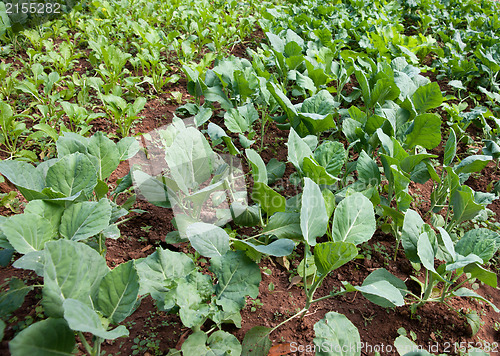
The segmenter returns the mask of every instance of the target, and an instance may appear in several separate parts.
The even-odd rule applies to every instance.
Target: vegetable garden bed
[[[499,295],[497,285],[500,257],[499,221],[500,29],[498,4],[487,1],[336,1],[252,2],[204,1],[99,1],[80,3],[58,17],[41,23],[35,15],[7,14],[12,7],[0,2],[0,175],[0,265],[0,330],[2,354],[23,355],[87,354],[92,355],[329,355],[496,354],[500,348]],[[419,345],[424,351],[410,353]]]

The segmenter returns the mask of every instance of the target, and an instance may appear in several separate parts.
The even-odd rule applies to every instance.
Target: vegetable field
[[[498,285],[500,266],[500,4],[487,0],[338,0],[250,1],[196,0],[136,0],[52,1],[2,0],[0,10],[0,355],[183,355],[496,355],[500,350],[500,296]]]

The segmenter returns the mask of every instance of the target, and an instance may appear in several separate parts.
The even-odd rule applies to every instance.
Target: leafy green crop
[[[58,157],[42,163],[35,167],[28,163],[17,161],[0,161],[0,173],[16,186],[29,202],[22,214],[15,215],[3,221],[0,227],[4,234],[4,248],[13,248],[19,253],[26,255],[24,261],[36,260],[47,242],[63,238],[74,241],[86,240],[97,235],[98,251],[104,253],[104,237],[117,239],[120,235],[116,224],[117,220],[128,213],[127,206],[130,202],[121,207],[105,197],[109,189],[106,182],[110,175],[118,166],[119,162],[128,159],[138,151],[137,141],[132,138],[124,138],[117,145],[100,132],[88,139],[73,133],[67,133],[57,141]]]
[[[49,318],[34,324],[19,333],[9,344],[12,355],[24,355],[28,352],[39,354],[52,354],[57,353],[71,355],[75,344],[74,331],[79,335],[80,339],[89,355],[99,355],[101,344],[105,339],[111,340],[129,335],[127,330],[123,325],[110,330],[110,324],[117,325],[135,310],[139,289],[139,277],[133,260],[125,263],[110,271],[103,256],[87,245],[67,240],[48,241],[40,254],[36,272],[44,279],[42,303],[45,313]],[[82,332],[87,332],[94,335],[93,347],[88,343]]]

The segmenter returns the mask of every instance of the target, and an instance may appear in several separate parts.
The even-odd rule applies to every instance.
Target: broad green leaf
[[[245,149],[245,153],[252,166],[253,178],[255,182],[260,182],[268,185],[268,174],[266,166],[260,155],[256,151],[252,149]]]
[[[229,333],[222,330],[219,330],[210,335],[208,339],[208,344],[214,354],[221,354],[240,355],[242,351],[242,348],[237,338],[233,335]]]
[[[274,50],[279,53],[283,53],[284,51],[285,44],[283,40],[278,36],[270,32],[266,32],[266,35],[269,39],[271,45]]]
[[[360,286],[361,287],[354,287],[359,291],[368,299],[375,303],[375,296],[378,300],[382,300],[386,304],[391,307],[400,306],[404,306],[404,299],[399,292],[399,289],[392,284],[388,281],[384,280],[380,280],[375,282]]]
[[[367,122],[367,114],[356,106],[351,106],[348,110],[348,112],[351,118],[359,123],[364,124],[368,123]]]
[[[418,115],[414,120],[411,127],[411,132],[406,137],[406,144],[408,148],[412,148],[418,145],[428,149],[432,149],[438,146],[441,141],[441,119],[438,115],[429,113]]]
[[[214,154],[209,144],[201,132],[191,126],[180,131],[174,140],[171,146],[167,148],[165,156],[166,161],[170,170],[171,177],[185,194],[190,194],[189,189],[198,189],[201,184],[211,178],[213,166]]]
[[[255,244],[249,241],[240,241],[260,253],[272,256],[279,257],[286,256],[290,255],[295,247],[295,243],[291,240],[287,239],[279,239],[267,245],[263,245]]]
[[[418,114],[424,113],[431,109],[435,108],[441,105],[443,101],[443,97],[441,91],[437,82],[432,82],[418,88],[412,96],[412,101]]]
[[[498,159],[500,156],[500,147],[495,141],[489,140],[483,140],[483,141],[485,145],[482,150],[483,154],[492,156],[494,159]]]
[[[400,335],[395,339],[394,344],[400,356],[432,356],[432,354],[425,350],[420,347],[406,336]]]
[[[89,138],[87,138],[72,132],[64,132],[62,136],[60,136],[56,143],[57,152],[59,158],[75,153],[80,153],[87,154],[88,152],[87,147]]]
[[[362,285],[364,287],[375,284],[375,287],[367,289],[363,295],[372,302],[383,307],[393,307],[402,301],[406,294],[406,290],[407,288],[404,282],[383,268],[381,268],[374,271],[368,276],[367,276]],[[395,299],[388,299],[386,293],[392,291],[395,293]],[[377,288],[382,290],[382,292],[377,292]],[[393,287],[388,287],[387,283],[392,286]],[[354,287],[359,290],[359,287]],[[378,282],[384,282],[381,284]],[[401,299],[398,299],[400,295]]]
[[[103,181],[99,179],[94,189],[95,197],[96,195],[97,200],[99,200],[105,197],[109,190],[109,188],[107,184]]]
[[[325,141],[314,151],[314,158],[321,166],[325,167],[326,171],[330,174],[334,176],[338,176],[341,172],[343,166],[344,166],[346,158],[346,152],[342,143],[335,141]]]
[[[210,313],[210,308],[198,290],[198,286],[197,283],[191,283],[185,279],[180,279],[175,289],[174,296],[175,300],[180,309],[179,311],[179,315],[184,326],[191,328],[203,324]],[[210,277],[195,272],[193,275],[201,275],[206,281],[210,287],[212,286]]]
[[[234,133],[244,133],[248,131],[250,127],[248,122],[237,109],[231,108],[224,115],[224,123],[228,130]]]
[[[62,193],[67,197],[73,196],[82,190],[85,197],[91,197],[94,188],[97,183],[97,176],[96,167],[92,164],[90,160],[86,155],[79,153],[73,153],[62,158],[48,169],[46,179],[46,185],[58,192]]]
[[[359,157],[357,161],[356,168],[358,172],[358,176],[359,180],[363,182],[365,185],[372,186],[378,186],[381,181],[381,177],[379,169],[375,161],[363,150],[359,155]]]
[[[454,129],[450,129],[449,136],[446,143],[444,153],[444,157],[443,164],[447,166],[450,166],[454,159],[456,154],[457,144],[457,140]]]
[[[6,267],[10,264],[15,251],[7,241],[3,241],[2,244],[3,245],[1,249],[0,250],[0,267]],[[5,245],[10,245],[7,247],[5,247]]]
[[[292,124],[296,119],[297,115],[297,111],[295,107],[291,102],[289,98],[283,93],[282,89],[272,82],[267,82],[267,88],[281,107],[288,117],[288,119]]]
[[[232,218],[235,224],[242,226],[255,226],[259,224],[261,215],[260,209],[256,205],[252,206],[248,206],[237,201],[232,203],[230,209]]]
[[[199,107],[199,112],[195,115],[194,120],[196,124],[197,128],[201,126],[205,123],[212,117],[213,113],[212,109],[205,107],[201,106],[203,107]]]
[[[303,278],[305,277],[303,276],[309,277],[315,275],[317,272],[316,264],[314,262],[314,256],[310,254],[307,258],[303,258],[301,262],[299,264],[297,268],[298,275]]]
[[[483,259],[483,263],[487,263],[493,256],[500,246],[500,235],[494,231],[484,228],[477,228],[479,229],[468,230],[465,234],[456,244],[455,248],[457,252],[463,256],[467,256],[470,254],[474,254]]]
[[[298,113],[298,117],[300,121],[299,125],[293,127],[303,136],[306,134],[312,135],[316,135],[328,130],[336,127],[335,123],[333,119],[333,115],[323,115],[312,113]]]
[[[404,217],[403,227],[401,237],[401,241],[405,251],[406,256],[411,262],[418,263],[420,262],[417,252],[417,247],[418,241],[424,222],[418,213],[412,209],[408,209]]]
[[[303,164],[302,169],[306,177],[310,178],[314,182],[319,185],[331,185],[335,183],[337,179],[326,171],[325,167],[321,166],[308,156],[303,159]]]
[[[475,263],[467,265],[464,269],[465,274],[466,273],[470,273],[472,278],[476,278],[480,280],[482,282],[494,288],[497,288],[497,277],[496,273],[493,272],[486,269],[482,267],[478,264],[476,263]]]
[[[310,95],[314,95],[316,91],[316,87],[313,80],[307,76],[300,73],[301,72],[296,72],[296,82],[299,87],[303,90],[308,90]],[[301,47],[297,48],[298,49]]]
[[[96,134],[89,139],[88,146],[88,150],[89,154],[97,158],[97,166],[98,179],[103,180],[108,178],[111,174],[117,168],[120,161],[120,153],[115,143],[108,138],[101,132],[97,132]]]
[[[0,162],[0,173],[19,189],[19,190],[27,200],[40,199],[44,197],[44,196],[41,192],[45,186],[44,179],[40,171],[39,171],[32,165],[28,163],[19,161],[4,160]]]
[[[330,190],[326,188],[322,190],[322,193],[325,204],[327,215],[328,220],[330,219],[333,213],[336,206],[336,201],[335,194]]]
[[[67,321],[70,328],[75,331],[87,332],[104,339],[111,340],[121,337],[125,337],[129,335],[129,333],[125,326],[121,325],[114,329],[109,331],[105,329],[97,313],[87,305],[78,300],[72,299],[66,299],[63,304],[64,312],[64,319]]]
[[[226,126],[228,130],[234,133],[244,133],[248,131],[253,123],[254,122],[259,119],[259,115],[253,104],[249,103],[249,104],[235,108],[232,108],[227,111],[224,116]]]
[[[26,296],[34,287],[26,285],[23,281],[15,277],[9,281],[9,290],[0,293],[0,318],[5,318],[9,314],[15,311],[23,305]]]
[[[386,78],[382,78],[377,80],[371,92],[371,96],[370,101],[368,104],[369,107],[374,107],[378,103],[382,105],[388,100],[394,100],[400,96],[400,90],[393,80]]]
[[[240,355],[242,352],[242,348],[237,338],[233,334],[220,330],[215,332],[208,337],[207,334],[202,331],[198,331],[190,335],[182,345],[181,349],[184,355],[214,356],[215,355]]]
[[[349,320],[345,315],[335,312],[328,312],[323,319],[319,321],[314,325],[315,337],[313,341],[320,351],[315,352],[317,356],[357,356],[361,355],[361,350],[359,346],[361,342],[359,333],[357,329]],[[328,349],[321,346],[328,345]]]
[[[325,203],[320,189],[318,185],[308,178],[304,178],[305,185],[302,195],[302,201],[300,215],[300,225],[303,237],[310,246],[314,246],[316,243],[316,238],[324,235],[326,231],[328,223],[328,218]]]
[[[169,194],[167,190],[167,185],[155,178],[143,172],[138,170],[134,170],[131,175],[133,179],[134,188],[139,195],[145,200],[157,206],[167,208],[171,208],[171,204],[169,200]]]
[[[452,271],[469,265],[475,263],[479,263],[479,264],[483,263],[483,260],[478,256],[474,254],[470,254],[466,256],[463,256],[457,253],[455,261],[446,265],[446,271]]]
[[[388,119],[384,117],[382,117],[378,115],[371,115],[368,119],[365,126],[365,132],[369,135],[373,135],[379,127],[380,128],[389,126],[385,123],[389,123]]]
[[[255,140],[251,140],[246,137],[246,136],[242,134],[238,134],[239,138],[239,141],[242,147],[246,149],[247,148],[251,147],[255,142]],[[228,138],[227,136],[226,138]]]
[[[371,93],[370,86],[367,77],[363,71],[355,65],[354,68],[355,68],[354,73],[358,82],[359,83],[363,99],[364,102],[366,106],[370,106]]]
[[[134,261],[129,261],[119,265],[108,273],[103,279],[99,287],[97,298],[96,307],[104,316],[109,318],[113,324],[117,324],[121,322],[133,312],[137,300],[139,288],[139,277],[135,268]]]
[[[313,154],[307,143],[304,142],[295,131],[292,127],[290,131],[287,144],[288,148],[288,161],[292,163],[296,168],[296,169],[300,171],[302,167],[303,161],[305,157],[311,157]]]
[[[300,214],[298,213],[276,212],[269,220],[269,222],[263,230],[263,232],[269,235],[274,235],[279,239],[286,238],[293,239],[297,239],[301,238],[302,234],[300,226]]]
[[[451,256],[452,260],[454,260],[456,256],[456,253],[454,244],[450,236],[446,230],[441,227],[437,227],[438,231],[439,229],[441,239],[446,250],[449,255]]]
[[[500,311],[493,303],[468,288],[463,287],[451,293],[453,296],[458,297],[467,297],[477,299],[485,302],[491,306],[495,312],[499,313]]]
[[[73,351],[76,343],[74,334],[64,319],[55,319],[49,318],[35,323],[20,332],[9,344],[9,348],[12,356],[23,356],[30,355],[45,356],[64,355],[69,356],[73,355]]]
[[[203,256],[210,257],[222,256],[230,249],[229,244],[229,235],[221,228],[215,225],[201,222],[197,222],[188,226],[186,233],[192,246]]]
[[[269,338],[269,332],[272,328],[260,326],[255,326],[246,333],[242,343],[242,351],[241,356],[260,356],[263,354],[268,354],[272,344],[271,340]]]
[[[223,256],[213,257],[211,261],[210,271],[213,272],[218,281],[216,288],[216,295],[218,300],[228,299],[236,303],[242,307],[245,305],[245,299],[247,295],[252,298],[256,298],[259,292],[259,284],[261,280],[261,276],[259,266],[252,261],[241,251],[230,251]]]
[[[406,157],[400,162],[400,166],[402,170],[403,171],[409,174],[410,174],[414,171],[415,167],[421,163],[423,161],[427,159],[433,158],[437,158],[439,156],[423,153],[422,154],[418,154],[410,155]]]
[[[454,88],[463,90],[467,90],[466,89],[463,84],[462,81],[458,80],[452,80],[447,84]]]
[[[471,311],[473,312],[466,313],[465,316],[468,323],[471,327],[472,331],[472,336],[476,335],[479,330],[480,330],[483,323],[481,318],[477,313],[476,311]]]
[[[277,212],[281,212],[285,211],[286,205],[286,201],[284,197],[275,191],[266,184],[259,182],[255,182],[252,193],[252,199],[259,204],[266,213],[270,216]]]
[[[140,280],[140,295],[150,294],[152,298],[156,300],[158,307],[163,311],[165,307],[165,294],[170,290],[170,286],[178,279],[183,278],[195,270],[194,262],[185,254],[159,248],[154,253],[146,258],[141,259],[136,262],[136,267]],[[171,308],[175,305],[167,305],[167,309]]]
[[[46,242],[50,241],[56,237],[55,231],[49,220],[34,214],[27,213],[25,214],[20,214],[9,217],[1,226],[2,231],[11,245],[18,253],[25,254],[30,252],[42,250],[44,247]]]
[[[51,226],[57,231],[59,228],[61,217],[65,209],[64,206],[48,201],[37,200],[33,200],[26,205],[24,212],[26,214],[34,214],[46,219],[51,222]]]
[[[400,90],[399,98],[402,102],[403,101],[408,97],[414,94],[414,93],[417,89],[417,86],[411,78],[406,73],[398,71],[395,71],[394,76],[394,81]]]
[[[111,215],[111,205],[107,199],[102,199],[98,202],[84,202],[73,204],[67,209],[65,211],[61,219],[60,231],[61,235],[68,239],[75,241],[84,240],[97,234],[108,227]]]
[[[271,159],[266,166],[268,182],[268,184],[272,184],[283,177],[286,168],[286,164],[283,162],[278,161],[276,158],[271,158]]]
[[[227,95],[223,90],[223,89],[220,85],[218,86],[211,87],[203,91],[203,95],[207,101],[214,102],[219,102],[223,110],[229,110],[233,108],[233,105],[227,96]]]
[[[361,193],[355,193],[343,199],[339,204],[334,213],[334,217],[332,227],[332,236],[334,241],[342,241],[352,243],[356,245],[368,241],[373,235],[376,229],[374,210],[372,202]]]
[[[60,240],[47,243],[45,247],[44,272],[44,283],[42,303],[44,307],[44,311],[48,316],[63,317],[63,301],[69,298],[78,300],[90,306],[97,293],[98,289],[103,277],[109,272],[105,259],[95,250],[85,244],[62,239]]]
[[[38,276],[43,277],[44,271],[44,250],[39,251],[34,251],[22,256],[11,265],[16,268],[33,270]]]
[[[323,275],[325,275],[338,268],[355,258],[358,253],[358,251],[355,245],[351,243],[341,242],[327,242],[317,244],[314,248],[314,260],[318,271]]]
[[[119,157],[118,157],[120,161],[124,161],[129,159],[131,158],[139,151],[140,147],[138,140],[132,137],[123,137],[116,145],[116,147],[118,151]]]
[[[437,273],[434,268],[434,264],[435,254],[434,249],[429,239],[428,234],[424,232],[419,236],[417,244],[417,253],[420,259],[420,261],[427,270]]]
[[[462,186],[460,191],[458,189],[451,195],[451,204],[453,208],[453,219],[459,223],[473,218],[482,210],[484,210],[484,206],[477,204],[474,200],[474,195],[471,189],[467,186]]]
[[[456,174],[464,173],[468,173],[479,172],[488,165],[487,164],[494,158],[492,156],[480,155],[473,155],[465,158],[459,164],[454,167],[454,170]]]
[[[410,183],[410,178],[395,165],[391,165],[390,168],[391,173],[392,177],[392,182],[391,182],[394,186],[394,191],[399,193],[398,194],[407,192],[409,183]]]
[[[311,97],[309,97],[303,101],[300,111],[303,113],[313,113],[317,114],[326,115],[332,114],[339,105],[334,99],[333,97],[327,90],[323,89]]]

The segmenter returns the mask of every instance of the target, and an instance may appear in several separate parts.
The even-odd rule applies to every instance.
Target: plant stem
[[[318,280],[313,283],[309,291],[309,293],[306,293],[307,297],[306,302],[305,309],[308,310],[310,306],[313,302],[313,298],[316,290],[322,282],[326,276],[325,274],[325,276],[321,276]]]
[[[469,282],[472,278],[468,279],[467,279],[460,283],[449,292],[452,293],[459,289],[461,286],[467,282]]]
[[[443,303],[444,303],[446,295],[450,286],[450,284],[447,284],[443,289],[440,299],[440,302]]]
[[[432,292],[434,279],[433,275],[427,271],[427,276],[426,281],[427,279],[427,285],[424,294],[423,299],[421,304],[422,304],[428,300]]]
[[[308,295],[307,278],[306,269],[307,271],[307,258],[309,254],[310,248],[308,244],[306,242],[304,245],[304,257],[303,276],[304,290],[306,295]],[[307,302],[306,305],[307,306]],[[307,307],[306,308],[307,311]]]
[[[307,313],[307,309],[304,308],[292,316],[282,322],[271,329],[267,334],[268,335],[269,335],[274,331],[289,321],[303,314],[305,314],[306,311]]]
[[[397,255],[401,239],[401,238],[398,233],[396,228],[396,234],[397,238],[396,239],[396,244],[397,242],[393,258],[393,261],[396,261],[397,257]]]
[[[77,333],[82,343],[82,344],[86,350],[89,355],[93,355],[92,354],[93,351],[91,347],[88,343],[86,339],[81,331],[78,331]]]
[[[312,304],[326,299],[336,297],[340,295],[343,295],[347,293],[347,291],[343,290],[345,291],[340,291],[335,293],[331,293],[325,296],[312,300],[311,300],[310,304]]]
[[[259,153],[262,153],[264,145],[264,140],[265,126],[267,122],[266,117],[266,112],[264,112],[262,113],[261,128],[261,143]]]
[[[96,356],[100,356],[101,352],[101,346],[103,339],[99,337],[96,337],[94,343],[93,354],[91,355]]]

